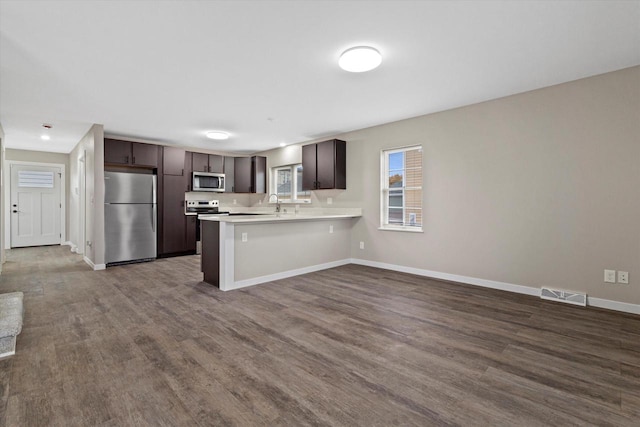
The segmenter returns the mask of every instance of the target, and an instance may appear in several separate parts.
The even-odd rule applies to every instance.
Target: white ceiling
[[[164,1],[0,1],[0,117],[7,147],[69,152],[93,122],[104,124],[106,134],[163,141],[171,144],[234,152],[253,152],[273,148],[281,142],[294,143],[483,101],[640,64],[640,1]],[[383,64],[373,72],[358,74],[346,73],[337,67],[338,55],[347,48],[363,44],[375,46],[383,55]],[[225,142],[206,140],[204,132],[217,129],[229,131],[233,137]],[[42,122],[54,124],[51,141],[40,140]]]

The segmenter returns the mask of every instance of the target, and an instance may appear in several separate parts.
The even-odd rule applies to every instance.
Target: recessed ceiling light
[[[228,139],[230,135],[226,132],[220,131],[210,131],[206,133],[206,137],[210,139],[219,140],[224,140]]]
[[[284,143],[286,142],[282,142],[278,145],[280,145],[280,147],[284,147],[288,144]]]
[[[382,60],[382,57],[379,51],[372,47],[366,46],[359,46],[348,49],[341,54],[339,61],[339,65],[343,70],[351,72],[365,72],[374,69],[380,65]]]
[[[41,139],[44,140],[50,140],[50,136],[45,134],[43,134],[42,136],[41,134]]]

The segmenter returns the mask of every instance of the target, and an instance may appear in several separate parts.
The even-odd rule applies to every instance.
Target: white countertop
[[[234,216],[210,214],[202,214],[197,217],[202,221],[213,221],[229,223],[239,223],[243,224],[252,223],[269,223],[280,222],[303,221],[311,221],[337,219],[357,218],[362,216],[361,209],[350,209],[343,211],[316,213],[304,213],[302,212],[297,214],[293,213],[265,214],[261,212],[250,212],[256,215],[244,215]]]

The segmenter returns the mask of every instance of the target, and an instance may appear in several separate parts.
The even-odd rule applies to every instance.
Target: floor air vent
[[[541,298],[543,299],[567,303],[575,305],[586,306],[587,295],[584,293],[580,293],[558,290],[543,287],[541,290]]]

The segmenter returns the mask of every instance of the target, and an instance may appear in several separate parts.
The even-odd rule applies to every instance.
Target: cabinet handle
[[[210,172],[211,172],[211,166],[207,166],[207,171]]]
[[[132,164],[135,164],[136,163],[135,158],[135,156],[132,156]]]
[[[125,163],[129,163],[129,156],[125,156]]]
[[[181,175],[184,176],[184,169],[181,170]]]
[[[187,192],[190,192],[191,190],[191,184],[188,184],[187,187]]]

